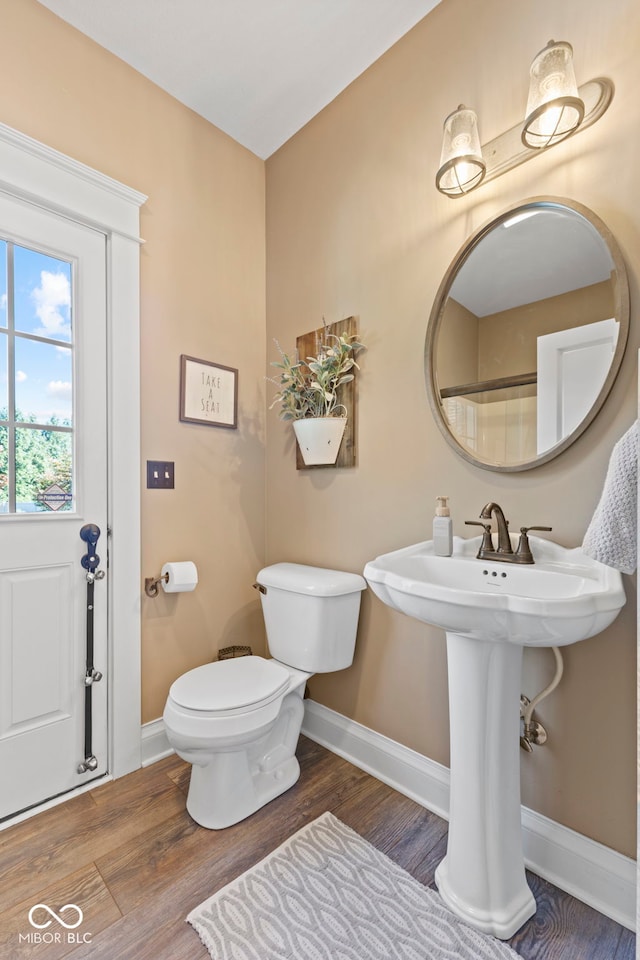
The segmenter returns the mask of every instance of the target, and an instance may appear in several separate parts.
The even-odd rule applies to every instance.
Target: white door
[[[107,579],[95,580],[93,609],[94,665],[104,678],[90,685],[93,769],[79,772],[86,755],[85,736],[87,601],[87,572],[80,564],[89,547],[79,536],[84,525],[96,524],[102,533],[97,545],[101,571],[107,567],[106,298],[105,235],[19,201],[0,199],[0,819],[81,785],[107,771]]]
[[[611,318],[537,337],[537,453],[542,454],[570,435],[591,409],[607,378],[617,343],[619,323]]]

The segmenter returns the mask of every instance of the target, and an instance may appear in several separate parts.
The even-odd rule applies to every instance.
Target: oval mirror
[[[498,471],[521,471],[545,463],[565,450],[590,424],[604,403],[619,369],[627,341],[629,322],[628,280],[621,253],[609,230],[596,215],[579,203],[557,198],[534,198],[509,209],[476,232],[456,255],[441,284],[428,323],[425,351],[426,384],[433,413],[446,439],[462,457],[483,468]]]

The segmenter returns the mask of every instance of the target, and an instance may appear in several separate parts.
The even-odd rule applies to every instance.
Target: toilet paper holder
[[[166,573],[156,578],[150,577],[145,578],[144,585],[145,593],[148,597],[153,598],[157,597],[159,593],[159,586],[160,582],[169,583],[169,574]]]
[[[195,563],[190,561],[173,561],[165,563],[162,567],[160,575],[154,578],[145,578],[145,594],[153,599],[159,595],[159,584],[162,584],[163,591],[173,594],[193,591],[198,583],[198,572]]]

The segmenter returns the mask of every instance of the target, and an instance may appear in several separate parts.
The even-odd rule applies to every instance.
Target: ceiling
[[[438,4],[441,0],[98,0],[38,0],[43,5],[265,160]]]
[[[551,202],[529,203],[523,211],[500,217],[493,228],[484,232],[459,269],[450,291],[451,297],[478,317],[483,317],[590,286],[610,279],[614,265],[608,246],[594,224],[570,207]]]

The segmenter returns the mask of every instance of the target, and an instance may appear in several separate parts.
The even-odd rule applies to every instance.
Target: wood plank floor
[[[185,800],[190,768],[175,756],[86,793],[0,833],[0,957],[4,960],[117,960],[208,960],[208,954],[184,918],[191,909],[262,858],[303,825],[328,809],[426,885],[433,885],[434,870],[446,850],[446,822],[303,736],[297,749],[302,771],[298,784],[249,819],[224,831],[208,831],[196,825],[185,811]],[[536,915],[509,941],[525,960],[635,960],[635,938],[632,933],[533,875],[528,878],[539,906]],[[78,904],[85,918],[69,939],[55,921],[41,933],[55,942],[29,942],[34,933],[27,917],[35,904],[46,904],[58,913],[64,905]],[[41,907],[35,921],[42,923],[48,918]],[[77,915],[70,909],[63,916],[71,923]]]

